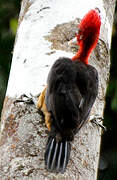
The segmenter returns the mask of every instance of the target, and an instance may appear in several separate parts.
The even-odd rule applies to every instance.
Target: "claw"
[[[30,97],[29,97],[25,94],[24,94],[20,96],[20,98],[15,100],[14,103],[18,103],[23,102],[27,104],[35,104],[35,100],[33,99],[38,99],[36,97],[30,94],[32,96]],[[36,100],[36,102],[37,102],[37,101]]]
[[[90,117],[90,122],[94,123],[95,124],[100,127],[105,131],[108,129],[102,124],[98,121],[96,120],[101,120],[101,122],[104,118],[98,115],[94,115],[96,116],[93,115],[91,116]]]
[[[107,128],[95,119],[93,119],[92,122],[93,123],[100,127],[105,131],[107,130]]]

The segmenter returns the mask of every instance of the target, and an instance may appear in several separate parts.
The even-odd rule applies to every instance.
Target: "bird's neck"
[[[86,64],[88,64],[88,60],[93,49],[93,48],[88,49],[87,47],[87,49],[81,46],[77,53],[76,54],[72,59],[74,61],[75,60],[79,60],[85,63]]]

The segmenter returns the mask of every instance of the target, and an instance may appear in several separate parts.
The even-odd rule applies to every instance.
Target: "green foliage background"
[[[107,131],[103,136],[102,143],[101,153],[108,165],[106,169],[103,171],[99,170],[99,174],[98,179],[101,180],[113,180],[117,179],[117,145],[116,141],[117,133],[117,9],[116,7],[115,19],[113,27],[112,45],[111,52],[111,64],[110,77],[110,81],[108,87],[106,99],[105,115],[103,116],[105,117],[104,122],[108,130]],[[5,95],[7,84],[10,68],[12,56],[13,48],[18,22],[18,16],[20,9],[20,0],[6,0],[8,1],[4,1],[0,2],[0,110],[1,112],[4,97]]]
[[[17,22],[20,6],[20,0],[9,0],[5,1],[1,1],[0,4],[0,110],[1,112],[3,100],[5,95],[8,78],[10,69],[11,62],[13,49],[14,40],[17,27]]]

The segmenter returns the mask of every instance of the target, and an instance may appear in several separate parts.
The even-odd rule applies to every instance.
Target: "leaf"
[[[16,33],[18,24],[18,20],[16,18],[12,18],[12,20],[11,18],[9,23],[10,25],[10,29],[15,36]]]
[[[111,107],[113,111],[117,111],[117,90],[113,98],[112,99]]]

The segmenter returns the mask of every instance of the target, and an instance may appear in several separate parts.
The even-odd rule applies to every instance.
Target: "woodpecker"
[[[78,27],[78,33],[76,36],[77,40],[77,44],[80,48],[74,57],[70,59],[71,58],[62,57],[56,60],[51,69],[48,76],[47,81],[47,86],[41,94],[38,100],[37,107],[42,110],[45,116],[45,122],[47,127],[49,131],[49,135],[46,146],[45,153],[45,166],[48,171],[52,172],[56,172],[65,173],[70,156],[71,147],[71,143],[74,139],[75,134],[79,132],[80,128],[85,125],[88,121],[89,115],[98,93],[98,72],[93,66],[89,65],[88,60],[92,51],[95,48],[99,38],[101,22],[100,14],[97,8],[89,11],[84,17],[81,21]]]

